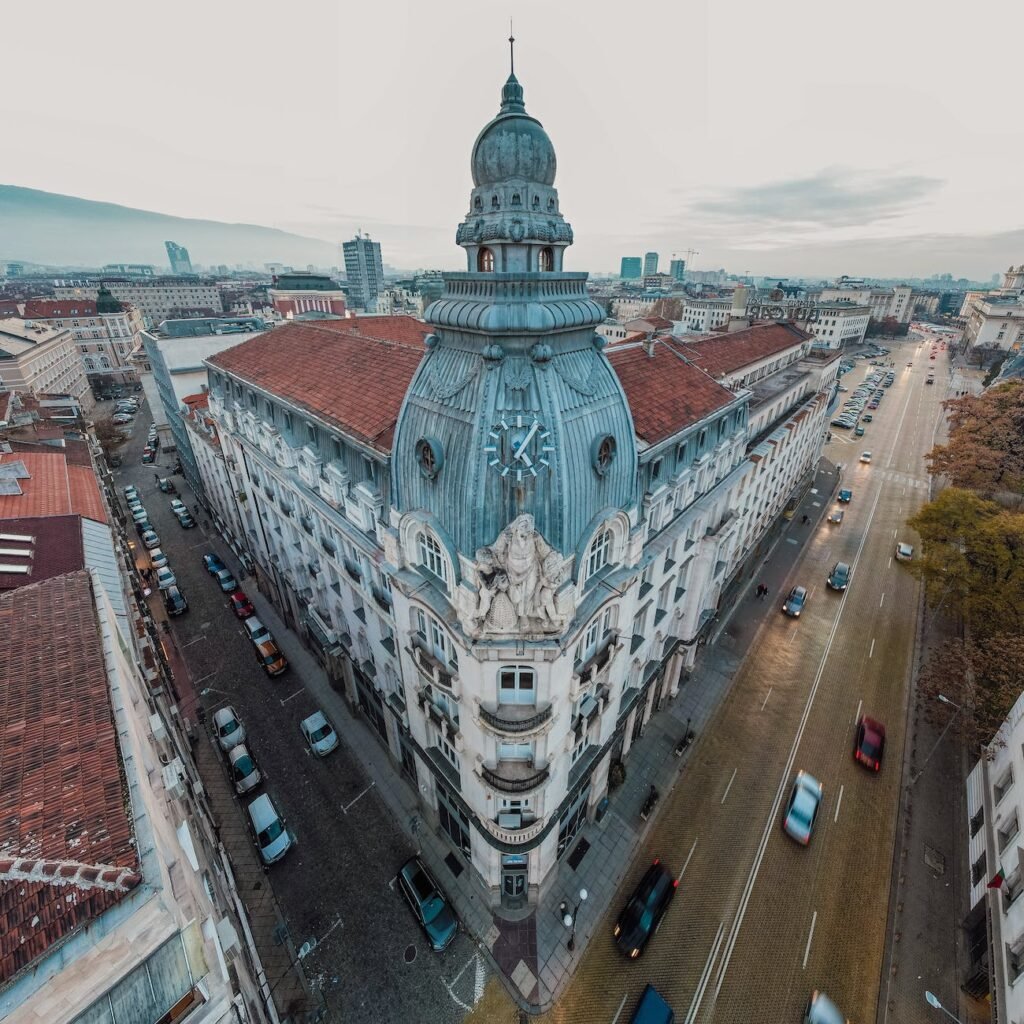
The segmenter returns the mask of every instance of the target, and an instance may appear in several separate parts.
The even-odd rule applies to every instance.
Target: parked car
[[[144,507],[140,504],[131,506],[132,517],[136,523],[141,522],[149,517]]]
[[[176,485],[168,478],[160,478],[159,485],[160,490],[165,493],[176,493]]]
[[[443,951],[453,941],[458,929],[458,923],[443,893],[419,858],[413,857],[403,864],[398,873],[398,885],[435,952]]]
[[[123,488],[123,490],[126,500],[130,500],[139,496],[139,493],[137,489],[134,485],[128,485]]]
[[[150,550],[160,546],[160,538],[153,529],[147,529],[142,532],[141,539],[146,549]]]
[[[851,572],[851,568],[849,564],[844,562],[836,562],[827,579],[827,584],[831,589],[839,591],[845,591],[849,583]]]
[[[930,376],[926,378],[926,382],[924,382],[928,385],[933,385],[934,383],[934,378]]]
[[[225,568],[224,564],[216,554],[210,553],[205,553],[203,557],[204,564],[208,572],[212,575],[214,575]]]
[[[248,804],[247,812],[261,858],[265,864],[272,864],[284,857],[293,844],[293,838],[286,828],[285,820],[280,816],[269,795],[264,793]]]
[[[188,512],[187,506],[178,498],[173,498],[170,502],[170,506],[175,515]]]
[[[158,568],[156,573],[158,586],[159,589],[164,590],[176,584],[176,578],[169,566],[165,566]]]
[[[895,557],[898,561],[911,561],[913,557],[913,547],[907,543],[901,542],[896,545]]]
[[[152,567],[156,569],[162,568],[168,564],[168,560],[166,554],[159,548],[155,548],[149,552],[149,555]]]
[[[225,568],[221,568],[214,575],[221,590],[225,593],[231,593],[238,589],[238,584],[231,572]]]
[[[232,782],[237,793],[242,794],[251,790],[259,784],[262,777],[255,760],[244,744],[239,744],[228,751],[227,756],[231,774]]]
[[[243,591],[237,590],[229,596],[232,609],[239,619],[245,619],[255,614],[253,606]]]
[[[169,615],[174,616],[182,614],[188,610],[188,603],[180,589],[177,585],[174,585],[161,592],[163,596],[166,609]]]
[[[258,643],[266,639],[271,639],[271,635],[269,631],[256,616],[252,616],[244,620],[243,624],[250,638],[254,643]]]
[[[214,731],[218,742],[223,750],[227,751],[244,742],[246,738],[246,732],[242,723],[234,709],[229,704],[218,709],[214,715]]]
[[[862,418],[862,422],[869,423],[873,421],[873,415],[870,413],[866,413]]]
[[[806,603],[807,597],[807,593],[806,588],[799,586],[795,586],[790,591],[785,602],[782,607],[782,611],[786,614],[792,617],[799,617]]]
[[[317,756],[324,757],[338,747],[338,737],[333,727],[322,711],[317,711],[302,721],[300,727],[307,744],[312,752]]]
[[[639,957],[652,936],[657,930],[676,892],[678,883],[658,857],[650,865],[619,916],[613,929],[613,937],[620,951],[632,959]]]
[[[255,643],[256,657],[269,676],[276,676],[282,674],[287,670],[288,663],[274,641],[269,638]]]
[[[864,436],[865,432],[865,428],[862,426],[857,426],[854,432],[856,436],[860,437]]]
[[[124,425],[130,423],[132,418],[129,414],[120,412],[114,414],[112,417],[112,422],[116,425]]]
[[[802,770],[797,773],[785,811],[783,821],[783,827],[787,834],[804,845],[808,845],[823,794],[822,786],[815,778]]]
[[[851,501],[853,493],[851,489],[840,489],[838,493],[838,501],[842,503],[848,503]]]
[[[190,513],[185,512],[177,515],[177,519],[181,527],[185,529],[195,528],[196,522]]]
[[[879,772],[884,752],[886,731],[882,723],[863,714],[858,721],[856,728],[853,755],[855,761],[875,772]]]
[[[152,464],[155,460],[154,454],[151,452],[144,452],[141,460],[143,464]]]

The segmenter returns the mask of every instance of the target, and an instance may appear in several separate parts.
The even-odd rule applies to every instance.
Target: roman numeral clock
[[[550,458],[555,449],[550,431],[545,428],[537,417],[528,413],[504,417],[486,435],[483,451],[489,465],[503,478],[512,478],[517,484],[536,477],[550,466]]]

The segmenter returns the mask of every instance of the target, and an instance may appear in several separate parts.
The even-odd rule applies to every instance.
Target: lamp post
[[[575,939],[576,923],[579,911],[582,905],[587,899],[589,894],[585,888],[581,888],[578,895],[578,901],[570,913],[568,902],[564,900],[559,904],[559,913],[565,927],[572,929],[567,944],[567,949],[572,952],[575,946]]]
[[[942,1005],[938,998],[931,991],[925,991],[925,999],[928,1004],[934,1008],[938,1008],[950,1018],[959,1024],[962,1024],[957,1017]]]
[[[929,753],[909,784],[913,786],[923,773],[928,763],[938,747],[952,723],[962,709],[962,706],[957,704],[941,694],[936,694],[937,700],[954,708],[955,710],[953,714],[947,722]]]

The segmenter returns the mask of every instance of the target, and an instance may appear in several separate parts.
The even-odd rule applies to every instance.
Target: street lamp
[[[925,991],[925,998],[929,1005],[939,1009],[951,1019],[957,1022],[957,1024],[962,1024],[957,1017],[942,1005],[938,998],[931,991]]]
[[[936,699],[941,702],[954,708],[955,710],[939,735],[935,743],[919,769],[917,771],[910,783],[912,787],[923,773],[925,768],[941,742],[949,728],[963,707],[941,694],[937,694]]]
[[[576,923],[579,911],[582,905],[587,899],[589,894],[585,888],[581,888],[579,892],[579,898],[574,908],[570,913],[568,902],[564,900],[559,904],[559,913],[565,927],[572,929],[567,944],[567,948],[571,953],[574,949],[575,939]]]

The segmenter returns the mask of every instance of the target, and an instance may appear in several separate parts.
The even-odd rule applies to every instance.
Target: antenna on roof
[[[510,35],[508,40],[510,44],[510,71],[513,76],[514,74],[514,42],[515,42],[512,25],[512,20],[510,17]]]

